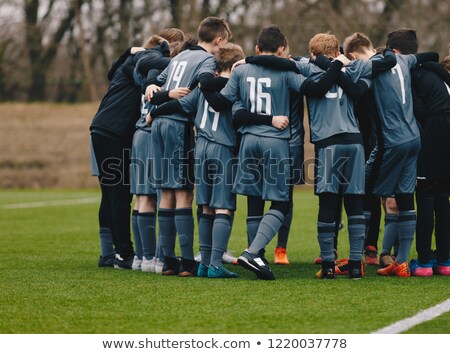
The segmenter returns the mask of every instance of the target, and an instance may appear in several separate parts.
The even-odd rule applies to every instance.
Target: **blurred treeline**
[[[22,0],[0,0],[0,101],[36,101],[77,102],[101,99],[107,85],[106,74],[112,61],[127,47],[142,44],[148,36],[165,27],[178,27],[193,35],[201,19],[210,15],[223,17],[229,21],[233,34],[233,42],[241,44],[248,55],[252,54],[256,36],[261,26],[271,23],[277,23],[288,37],[292,54],[306,54],[308,50],[308,41],[317,32],[332,31],[341,41],[355,31],[362,31],[370,36],[375,46],[383,45],[388,32],[402,26],[417,29],[420,42],[420,51],[433,50],[439,52],[442,57],[448,54],[448,46],[450,39],[450,0],[237,0]]]

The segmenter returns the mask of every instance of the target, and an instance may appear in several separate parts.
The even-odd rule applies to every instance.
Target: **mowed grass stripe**
[[[296,205],[291,237],[288,246],[291,266],[273,266],[277,280],[273,282],[257,281],[253,274],[236,266],[228,266],[241,276],[237,279],[186,279],[110,269],[98,269],[96,265],[99,253],[97,204],[3,210],[0,214],[2,251],[0,261],[0,275],[2,279],[0,290],[0,333],[370,333],[389,324],[414,315],[419,311],[435,305],[447,299],[450,289],[448,278],[440,277],[404,279],[377,277],[375,268],[368,268],[366,279],[354,282],[344,277],[331,281],[317,281],[313,275],[319,268],[311,263],[318,252],[316,233],[317,199],[310,189],[300,188],[295,194]],[[245,198],[239,198],[238,207],[229,248],[237,255],[245,248],[246,238],[245,218],[246,207]],[[76,199],[78,193],[57,191],[52,198],[52,191],[38,192],[2,191],[2,204],[11,204],[25,201],[21,193],[30,194],[37,200]],[[426,324],[427,333],[448,333],[448,323],[439,317]],[[340,257],[348,254],[348,235],[345,229],[339,239]],[[267,248],[268,259],[272,261],[275,240]],[[97,193],[81,191],[80,197],[100,197]],[[421,332],[421,325],[408,330]]]

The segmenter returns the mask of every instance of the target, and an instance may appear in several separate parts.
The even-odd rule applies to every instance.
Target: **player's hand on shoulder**
[[[191,92],[191,90],[187,87],[178,87],[180,88],[170,90],[169,93],[169,97],[173,99],[179,99],[185,96]]]
[[[149,112],[146,116],[146,125],[150,126],[152,124],[152,120],[153,120]]]
[[[273,116],[272,121],[272,126],[280,130],[283,130],[287,128],[289,124],[289,118],[286,116]]]
[[[245,59],[242,59],[234,63],[231,70],[233,71],[236,67],[241,65],[246,64],[246,63]]]
[[[147,101],[150,101],[153,97],[154,93],[161,91],[161,89],[159,86],[152,84],[148,86],[147,87],[145,93],[145,97]]]
[[[141,51],[145,51],[146,49],[143,47],[131,47],[130,53],[133,55]]]
[[[341,62],[342,62],[345,67],[347,65],[350,64],[350,61],[345,55],[341,54],[339,56],[334,59]]]

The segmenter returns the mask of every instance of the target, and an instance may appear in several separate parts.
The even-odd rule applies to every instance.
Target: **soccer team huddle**
[[[310,39],[308,56],[292,57],[289,53],[288,40],[277,25],[267,25],[261,29],[256,40],[255,55],[246,58],[241,47],[230,42],[231,32],[226,20],[209,16],[200,23],[196,38],[187,38],[180,29],[168,28],[150,37],[143,47],[128,48],[113,64],[108,75],[110,84],[91,125],[91,157],[93,174],[98,176],[102,193],[99,215],[101,255],[98,266],[139,270],[183,277],[234,278],[239,274],[225,267],[224,263],[234,263],[254,273],[258,279],[274,281],[275,277],[265,256],[266,247],[278,233],[274,264],[289,264],[286,249],[293,212],[293,186],[304,183],[304,133],[303,116],[305,102],[309,119],[310,139],[315,148],[314,192],[318,197],[317,237],[321,255],[314,262],[321,265],[316,278],[331,279],[343,274],[352,279],[364,278],[366,265],[378,265],[377,275],[411,276],[450,275],[450,165],[450,90],[449,57],[439,64],[439,55],[433,52],[417,53],[418,43],[414,29],[399,29],[388,34],[386,46],[377,51],[365,34],[357,32],[346,38],[342,47],[334,34],[320,32]],[[227,251],[236,207],[236,194],[247,198],[247,247],[236,259]],[[346,210],[350,250],[348,257],[337,259],[337,236],[341,221],[342,204]],[[378,258],[377,240],[380,227],[381,205],[385,212],[382,248]],[[197,206],[197,230],[200,253],[194,251],[194,192]],[[410,251],[415,235],[418,259],[409,261]],[[432,235],[435,227],[436,250],[432,250]],[[135,198],[134,211],[129,213],[133,194]],[[134,245],[131,241],[130,214]],[[176,254],[177,235],[180,255]]]

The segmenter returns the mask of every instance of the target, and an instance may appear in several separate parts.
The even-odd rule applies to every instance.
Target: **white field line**
[[[445,313],[450,311],[450,298],[445,301],[441,303],[429,308],[419,312],[415,315],[411,317],[401,320],[393,324],[380,329],[371,334],[398,334],[404,332],[417,325],[431,320]]]
[[[47,207],[58,206],[75,205],[84,204],[99,203],[99,197],[88,197],[86,198],[74,199],[64,200],[42,201],[26,203],[8,204],[3,206],[3,209],[23,209],[32,208]]]

